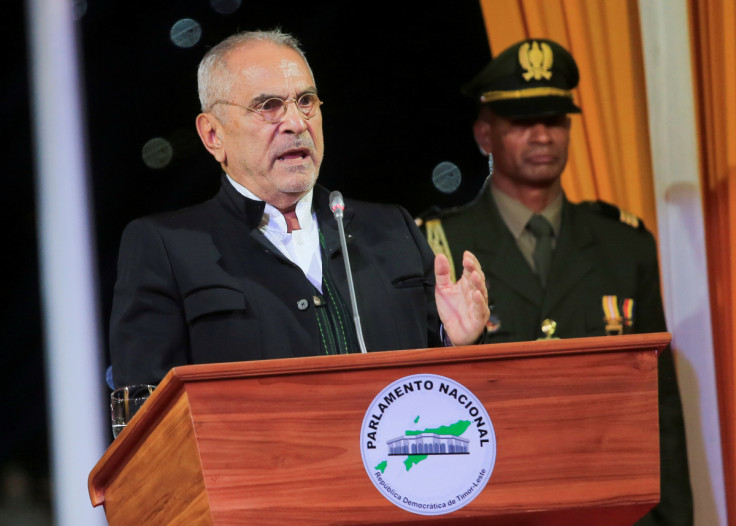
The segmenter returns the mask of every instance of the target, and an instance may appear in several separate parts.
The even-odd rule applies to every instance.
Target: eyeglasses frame
[[[217,100],[210,105],[210,111],[216,104],[223,104],[238,107],[257,114],[266,122],[273,124],[279,123],[283,121],[286,115],[289,103],[294,103],[299,113],[306,120],[310,120],[317,115],[320,108],[324,103],[315,93],[308,92],[287,100],[277,97],[270,97],[259,104],[254,108],[228,101],[224,100]],[[263,113],[263,106],[271,100],[277,100],[281,102],[283,110],[280,116],[277,120],[268,120]],[[308,95],[313,96],[317,99],[315,114],[309,116],[300,109],[298,102],[301,98]]]

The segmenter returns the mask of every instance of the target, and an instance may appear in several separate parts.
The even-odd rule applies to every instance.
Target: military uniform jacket
[[[488,342],[533,340],[543,336],[540,327],[544,319],[553,319],[557,324],[556,336],[563,338],[606,335],[601,297],[609,295],[634,299],[633,333],[667,331],[661,299],[656,246],[650,233],[644,229],[635,228],[597,213],[587,204],[575,205],[564,199],[562,211],[562,221],[548,280],[548,286],[545,290],[516,245],[515,240],[503,221],[488,190],[470,205],[444,213],[441,219],[456,269],[462,269],[462,251],[469,250],[476,255],[486,275],[490,305],[499,325],[489,337]]]
[[[300,269],[285,257],[258,230],[265,204],[242,197],[224,177],[221,189],[213,199],[188,209],[135,220],[123,231],[110,327],[110,347],[114,384],[157,383],[173,365],[238,361],[317,355],[321,353],[314,288]],[[400,207],[347,200],[344,221],[360,317],[367,348],[371,351],[440,346],[439,321],[434,300],[433,254],[408,213]],[[313,201],[323,243],[323,271],[328,267],[341,297],[349,303],[347,281],[336,221],[328,207],[328,191],[315,186]]]
[[[642,226],[635,228],[598,211],[598,204],[572,204],[566,198],[563,203],[561,225],[545,290],[518,248],[515,240],[503,221],[487,185],[475,201],[466,206],[442,212],[440,219],[456,269],[462,269],[462,251],[469,250],[476,255],[486,276],[491,309],[490,332],[486,337],[486,343],[534,340],[542,336],[542,320],[551,319],[557,323],[555,336],[566,338],[606,335],[602,297],[610,295],[634,300],[633,332],[640,333],[667,331],[661,297],[656,245],[652,235]],[[659,358],[660,452],[662,463],[661,504],[637,524],[692,525],[693,515],[681,405],[671,350],[667,349]]]

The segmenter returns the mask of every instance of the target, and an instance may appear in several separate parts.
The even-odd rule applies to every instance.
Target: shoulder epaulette
[[[639,230],[645,230],[644,221],[632,213],[622,209],[614,205],[600,200],[596,201],[584,201],[579,204],[586,206],[590,210],[600,215],[620,222]]]

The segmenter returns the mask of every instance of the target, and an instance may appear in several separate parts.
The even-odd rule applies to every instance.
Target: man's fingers
[[[488,291],[485,280],[480,273],[473,273],[473,283],[475,287],[480,293],[486,303],[487,303],[488,299]]]
[[[434,268],[436,284],[437,287],[444,287],[451,284],[450,269],[448,258],[443,254],[436,254],[434,262]]]
[[[485,280],[485,276],[478,260],[470,251],[465,251],[463,256],[464,276],[468,281],[469,288],[479,290],[487,304],[488,296],[488,292]]]
[[[466,271],[471,275],[473,271],[477,271],[484,281],[486,279],[481,266],[475,255],[469,251],[465,251],[463,257],[463,264],[464,272]]]
[[[488,307],[487,299],[479,290],[474,293],[474,300],[473,309],[475,317],[484,327],[490,316],[490,311]]]

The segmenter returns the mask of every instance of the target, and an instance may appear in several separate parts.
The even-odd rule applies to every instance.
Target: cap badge
[[[518,54],[519,62],[525,73],[521,76],[527,81],[544,79],[549,81],[552,75],[551,69],[553,62],[553,53],[551,48],[547,43],[534,41],[533,43],[526,42],[520,46]]]

